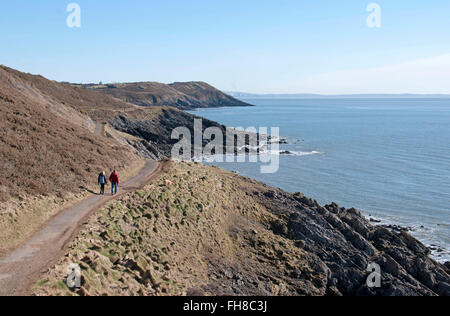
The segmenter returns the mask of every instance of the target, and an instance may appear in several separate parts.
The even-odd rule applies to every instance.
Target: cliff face
[[[84,88],[97,91],[136,105],[143,106],[171,106],[185,110],[198,108],[219,107],[246,106],[250,106],[250,104],[240,101],[226,94],[203,82],[196,82],[176,83],[168,85],[154,82],[143,82],[139,83],[130,83],[99,85],[83,85]]]
[[[190,114],[171,107],[162,107],[158,108],[153,108],[151,118],[147,118],[140,115],[117,116],[109,121],[110,126],[119,131],[136,137],[139,141],[130,144],[136,148],[141,155],[151,158],[158,159],[163,159],[171,156],[171,152],[173,145],[179,141],[171,139],[172,131],[178,127],[187,127],[190,131],[193,139],[194,135],[194,120],[196,117]],[[204,119],[202,120],[203,130],[209,127],[216,127],[220,129],[225,133],[225,127],[215,122]]]
[[[186,127],[189,131],[191,135],[191,140],[190,144],[194,144],[194,119],[201,119],[202,127],[202,132],[211,127],[217,128],[225,136],[223,142],[223,154],[228,152],[235,153],[242,153],[247,149],[227,144],[227,138],[230,139],[235,135],[240,135],[242,139],[248,143],[249,139],[244,137],[250,137],[251,133],[240,132],[235,130],[230,130],[218,123],[192,115],[186,112],[170,107],[153,107],[144,109],[142,113],[138,112],[121,115],[115,117],[108,122],[112,128],[125,134],[133,136],[132,141],[128,138],[127,142],[135,148],[141,156],[159,160],[172,157],[172,148],[179,140],[171,139],[172,131],[179,127]],[[205,139],[198,145],[204,147],[211,142]],[[190,146],[193,152],[195,147]]]
[[[341,209],[336,205],[322,206],[300,194],[290,194],[229,172],[192,163],[173,164],[171,170],[153,184],[106,207],[93,217],[70,246],[65,256],[35,285],[34,294],[104,295],[450,295],[450,279],[448,268],[428,258],[429,251],[419,242],[405,232],[396,233],[381,227],[374,227],[354,209]],[[82,289],[73,293],[63,284],[69,263],[79,263],[82,270]],[[381,266],[381,288],[369,288],[366,283],[369,273],[367,268],[372,262]]]

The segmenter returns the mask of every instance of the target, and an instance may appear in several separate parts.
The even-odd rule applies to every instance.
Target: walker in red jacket
[[[114,170],[109,179],[109,180],[111,184],[111,189],[112,195],[118,194],[117,193],[119,182],[119,177],[116,171],[117,170]]]

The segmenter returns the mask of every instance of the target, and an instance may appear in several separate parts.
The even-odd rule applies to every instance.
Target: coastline
[[[286,177],[291,172],[299,172],[292,169],[292,164],[296,161],[300,162],[295,155],[281,155],[282,165],[288,160],[285,172],[276,179],[273,177],[263,177],[255,173],[256,172],[251,165],[240,167],[236,164],[232,164],[228,166],[221,164],[212,164],[243,175],[251,177],[275,187],[281,187],[289,192],[306,191],[308,196],[312,196],[317,198],[323,203],[328,203],[337,200],[338,203],[347,207],[357,206],[364,214],[369,219],[375,216],[383,221],[376,224],[407,230],[426,245],[431,251],[432,258],[443,263],[450,260],[450,248],[449,244],[440,239],[436,233],[445,234],[446,228],[444,218],[444,223],[440,223],[435,220],[428,214],[424,213],[424,215],[429,217],[425,222],[421,221],[419,215],[415,213],[415,209],[411,209],[413,217],[409,217],[408,213],[408,209],[400,200],[398,205],[402,213],[395,213],[396,206],[390,208],[381,203],[377,208],[377,202],[368,203],[361,199],[355,202],[348,197],[352,194],[348,194],[344,199],[341,195],[343,193],[332,190],[339,195],[327,194],[324,196],[321,191],[313,190],[317,185],[304,191],[305,184],[300,182],[298,186],[293,185],[294,178],[288,184],[284,183],[279,178]],[[223,124],[232,126],[237,125],[242,126],[245,121],[239,118],[239,116],[246,116],[258,111],[236,111],[242,114],[231,114],[230,109],[204,109],[196,113],[209,119],[217,121]],[[312,150],[328,155],[326,148],[318,147],[312,147],[309,140],[316,137],[309,135],[306,137],[296,135],[289,139],[290,146],[282,147],[281,152],[290,153],[294,152],[299,149],[291,146],[296,144],[301,148],[306,147],[305,152]],[[303,156],[305,167],[300,170],[304,172],[310,162],[311,164],[310,170],[316,166],[321,167],[320,163],[315,163],[312,156],[308,157]],[[221,113],[226,113],[225,120],[221,120]],[[325,158],[317,158],[318,160],[329,161]],[[310,171],[310,177],[313,177],[314,171]],[[237,117],[237,122],[235,125],[233,119]],[[276,121],[280,122],[280,114]],[[260,110],[266,110],[260,106]],[[367,203],[369,207],[363,207]],[[259,121],[257,117],[254,121]],[[214,115],[207,115],[210,113]]]
[[[139,191],[128,194],[114,203],[109,204],[92,217],[68,248],[65,254],[55,266],[48,270],[34,286],[33,295],[131,295],[135,294],[165,296],[170,295],[211,296],[368,296],[382,295],[395,296],[421,296],[450,295],[449,266],[438,263],[428,257],[429,250],[406,232],[392,232],[383,227],[375,227],[356,210],[342,208],[335,204],[323,206],[299,193],[293,194],[227,171],[193,162],[174,162],[169,172]],[[57,285],[65,274],[66,262],[80,262],[84,278],[83,288],[75,291]],[[382,270],[382,287],[367,287],[368,265],[378,264]],[[129,244],[137,246],[127,250]]]
[[[410,226],[403,226],[394,220],[390,220],[382,217],[378,218],[372,216],[369,212],[362,210],[364,217],[375,226],[381,226],[396,232],[406,232],[424,244],[430,251],[430,258],[439,262],[443,264],[450,262],[450,249],[447,247],[439,245],[432,243],[430,243],[428,238],[423,236],[425,234],[432,234],[431,229],[424,226],[418,226],[414,225]]]
[[[430,250],[430,258],[442,264],[450,263],[450,250],[446,247],[434,244],[427,242],[426,238],[421,237],[417,234],[420,229],[428,231],[430,230],[423,226],[419,227],[414,225],[410,226],[402,225],[397,221],[380,216],[380,217],[373,216],[370,211],[364,210],[358,209],[358,210],[364,218],[367,221],[376,227],[379,226],[387,229],[390,231],[398,233],[404,232],[410,234],[423,244],[427,248]],[[250,176],[236,171],[230,171],[232,172],[251,179],[257,181]],[[214,166],[214,163],[208,163],[204,165],[210,166]],[[262,182],[268,186],[272,186],[270,183]],[[295,194],[295,192],[290,192],[291,194]],[[332,204],[335,202],[329,202]]]
[[[193,162],[176,163],[143,189],[134,188],[92,216],[73,240],[67,240],[66,254],[37,286],[48,288],[37,294],[64,295],[177,295],[324,296],[382,295],[405,296],[450,295],[450,267],[431,260],[429,249],[401,228],[397,230],[373,225],[357,209],[344,206],[357,204],[355,200],[346,198],[352,203],[325,203],[306,197],[316,195],[311,183],[333,190],[331,198],[353,192],[345,176],[352,168],[336,168],[329,163],[337,148],[309,143],[312,133],[306,134],[307,124],[313,122],[324,132],[325,140],[337,135],[326,129],[336,124],[323,124],[329,111],[325,111],[312,120],[308,118],[302,122],[303,113],[295,115],[277,107],[272,113],[264,113],[264,108],[245,107],[228,111],[248,121],[238,125],[283,126],[282,135],[290,136],[280,118],[280,113],[287,113],[295,126],[303,123],[301,136],[306,140],[289,144],[279,138],[278,130],[270,134],[272,142],[280,143],[284,153],[281,166],[278,156],[270,160],[270,171],[266,172],[261,168],[258,174],[271,174],[277,181],[254,180],[235,173]],[[20,104],[34,104],[10,115],[21,117],[10,121],[9,115],[2,115],[3,120],[12,124],[26,120],[41,122],[40,117],[28,111],[37,111],[49,120],[42,132],[51,135],[62,129],[50,123],[56,119],[40,101],[40,97],[51,96],[66,106],[78,109],[97,122],[107,123],[103,132],[96,128],[96,133],[75,129],[70,119],[64,123],[67,131],[73,131],[81,149],[98,143],[97,153],[103,157],[105,152],[100,145],[109,144],[118,152],[163,159],[173,152],[173,140],[170,135],[176,127],[184,126],[185,135],[199,135],[199,126],[204,131],[212,127],[219,134],[226,130],[220,119],[196,121],[196,116],[172,107],[139,107],[99,93],[4,69],[4,86],[11,88],[9,83],[17,83],[0,102],[7,113],[15,111]],[[68,267],[72,262],[79,265],[84,278],[81,289],[72,292],[64,283]],[[383,273],[383,286],[379,288],[366,283],[374,268]],[[114,164],[101,159],[98,166],[82,169],[90,174],[82,178],[96,180],[89,175]],[[14,90],[23,91],[23,86],[36,89],[34,94],[27,95],[23,103]],[[75,172],[72,156],[58,169]],[[29,137],[19,140],[25,144],[32,143],[38,134],[30,132]],[[342,152],[354,167],[357,162],[350,151]],[[311,153],[327,152],[320,155],[294,155],[306,149]],[[54,152],[48,161],[56,161],[64,152]],[[15,166],[11,174],[17,174],[23,168],[24,164]],[[44,147],[32,153],[48,154]],[[83,164],[89,154],[79,154]],[[356,181],[356,193],[360,192],[361,182]],[[263,114],[266,120],[258,121],[258,114]],[[361,133],[359,129],[349,134],[357,136]],[[291,184],[293,189],[277,189]],[[73,148],[62,146],[69,153]],[[319,179],[322,173],[330,178]],[[55,140],[44,135],[41,139]],[[245,170],[249,165],[239,163]],[[312,177],[308,184],[308,171]],[[356,176],[363,172],[356,169]],[[367,190],[361,197],[367,198]]]

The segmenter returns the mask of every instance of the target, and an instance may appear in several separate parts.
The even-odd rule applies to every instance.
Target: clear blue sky
[[[27,72],[41,74],[53,80],[77,82],[96,82],[155,81],[166,82],[198,80],[206,81],[224,90],[264,93],[308,92],[319,93],[450,93],[450,0],[342,0],[132,0],[128,1],[110,0],[39,0],[2,0],[0,8],[0,34],[2,41],[0,52],[0,63]],[[382,11],[382,28],[368,28],[366,6],[372,2],[380,4]],[[74,1],[81,6],[81,28],[68,28],[66,6]]]

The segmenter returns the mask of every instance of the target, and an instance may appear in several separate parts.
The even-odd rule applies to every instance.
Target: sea
[[[367,217],[386,225],[397,225],[410,228],[413,235],[433,250],[433,257],[442,262],[450,261],[450,99],[416,99],[412,98],[396,99],[329,98],[319,99],[260,99],[241,99],[256,106],[196,110],[191,113],[220,123],[230,127],[279,127],[281,136],[287,139],[288,143],[281,145],[280,150],[290,152],[280,156],[280,166],[278,172],[271,174],[261,174],[260,163],[211,163],[220,167],[255,179],[290,192],[301,192],[323,204],[334,202],[346,208],[356,207]]]

